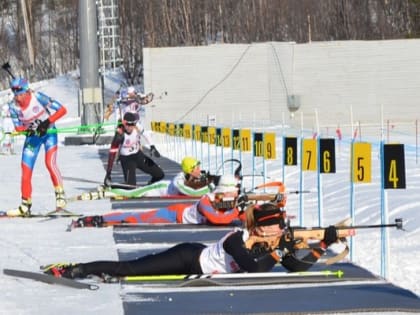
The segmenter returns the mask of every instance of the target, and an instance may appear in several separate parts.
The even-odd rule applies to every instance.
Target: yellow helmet
[[[198,160],[192,157],[186,157],[182,160],[181,165],[182,171],[187,174],[190,174],[200,163]]]

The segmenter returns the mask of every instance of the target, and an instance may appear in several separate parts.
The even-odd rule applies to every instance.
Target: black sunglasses
[[[12,89],[11,90],[14,92],[18,92],[22,90],[22,87],[20,86],[14,86],[10,88]]]

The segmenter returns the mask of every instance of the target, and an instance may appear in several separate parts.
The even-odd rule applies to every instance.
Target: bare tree
[[[120,46],[128,83],[140,83],[142,78],[142,47],[164,47],[192,45],[206,45],[214,43],[245,43],[271,41],[292,41],[303,43],[308,41],[349,40],[372,40],[420,37],[420,0],[217,0],[119,0],[119,7],[121,38]],[[27,0],[30,35],[34,46],[35,64],[32,70],[29,66],[22,12],[19,2],[9,1],[1,1],[0,6],[2,17],[0,27],[0,51],[5,59],[10,60],[20,73],[41,78],[50,77],[76,69],[79,63],[78,22],[78,0]]]

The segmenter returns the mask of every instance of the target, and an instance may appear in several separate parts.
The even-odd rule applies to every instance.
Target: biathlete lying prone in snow
[[[82,200],[91,200],[114,197],[121,197],[134,198],[156,196],[185,195],[185,196],[200,197],[209,192],[209,184],[217,185],[218,180],[220,176],[208,174],[207,172],[201,170],[200,165],[200,161],[192,157],[185,157],[181,163],[181,167],[182,171],[177,174],[172,180],[161,180],[148,185],[132,189],[114,188],[113,189],[112,184],[108,186],[101,186],[101,190],[94,192],[84,193],[80,196]]]
[[[285,212],[272,203],[266,203],[261,205],[250,205],[246,211],[246,229],[237,229],[228,233],[217,242],[210,245],[205,245],[201,243],[181,243],[160,253],[147,255],[130,261],[95,261],[87,263],[65,264],[52,264],[44,267],[44,273],[53,275],[57,277],[74,278],[84,278],[90,275],[95,275],[101,277],[116,277],[150,275],[187,274],[200,274],[250,272],[268,272],[279,262],[287,269],[291,271],[303,271],[308,269],[322,256],[329,245],[337,241],[337,230],[333,225],[324,230],[324,238],[320,243],[320,247],[314,248],[300,260],[295,254],[295,244],[294,239],[289,237],[288,229],[285,223]]]
[[[125,223],[169,223],[192,224],[225,225],[230,225],[244,221],[244,207],[245,201],[239,195],[239,179],[233,175],[226,175],[221,176],[215,189],[200,198],[200,200],[193,204],[176,204],[167,206],[163,208],[141,211],[117,211],[99,216],[89,216],[80,218],[76,221],[72,221],[72,227],[87,227],[92,226],[99,227]],[[282,197],[281,207],[285,207],[286,198]],[[284,185],[278,189],[284,192]]]

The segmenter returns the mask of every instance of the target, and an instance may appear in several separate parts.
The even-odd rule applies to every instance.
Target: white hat
[[[136,93],[136,89],[132,86],[131,86],[127,88],[127,93],[130,94]]]
[[[230,175],[226,174],[221,176],[217,185],[213,193],[219,193],[234,192],[238,191],[238,180],[234,175]]]

